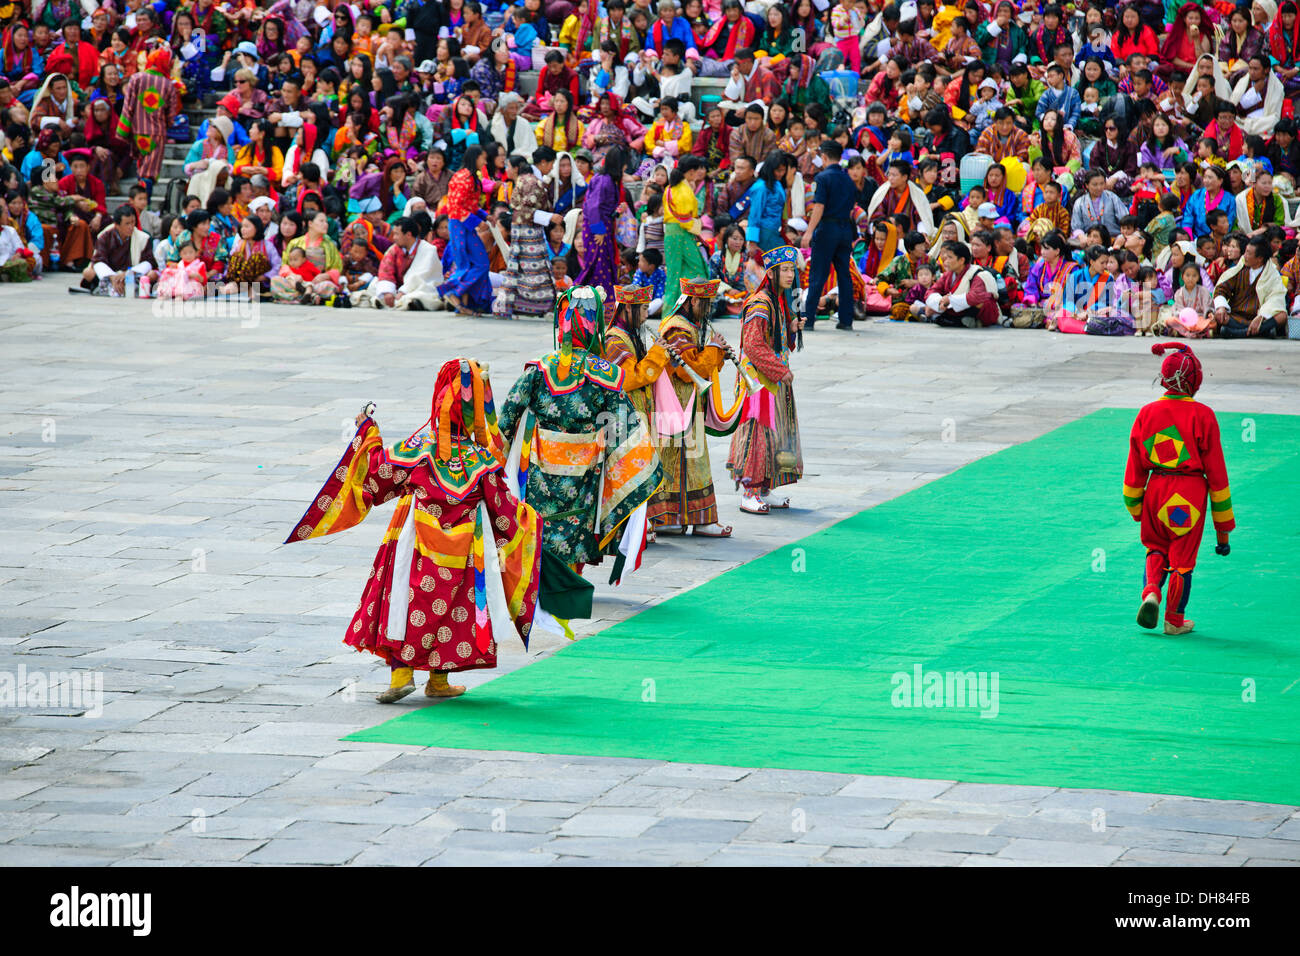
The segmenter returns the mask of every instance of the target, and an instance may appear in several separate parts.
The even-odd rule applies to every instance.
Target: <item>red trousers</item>
[[[1141,539],[1148,551],[1144,576],[1144,595],[1154,593],[1158,596],[1168,573],[1169,581],[1165,620],[1180,626],[1190,593],[1191,579],[1205,525],[1208,487],[1202,475],[1173,475],[1152,473],[1146,483],[1141,516]]]
[[[1148,479],[1143,500],[1141,520],[1141,540],[1148,550],[1166,555],[1168,567],[1183,572],[1191,571],[1195,566],[1207,515],[1208,486],[1202,475],[1172,475],[1153,473]]]

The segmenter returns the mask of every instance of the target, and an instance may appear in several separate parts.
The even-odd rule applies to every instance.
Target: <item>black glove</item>
[[[1226,543],[1217,544],[1215,550],[1216,554],[1226,556],[1230,554],[1230,544]]]

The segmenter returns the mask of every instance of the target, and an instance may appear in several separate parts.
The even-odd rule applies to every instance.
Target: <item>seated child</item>
[[[978,184],[971,187],[964,202],[960,215],[962,216],[967,229],[967,235],[971,234],[979,230],[978,211],[987,199],[987,192],[983,186]]]
[[[923,262],[916,267],[916,285],[912,286],[904,295],[903,300],[908,307],[907,321],[925,321],[925,300],[935,279],[934,267],[927,262]]]
[[[1020,233],[1034,243],[1053,230],[1067,236],[1070,231],[1070,215],[1061,202],[1063,193],[1061,185],[1053,179],[1042,187],[1044,201],[1034,207],[1021,225]]]
[[[157,296],[161,299],[177,299],[188,300],[204,295],[207,279],[206,269],[200,258],[197,245],[193,239],[186,237],[178,246],[179,259],[167,264],[158,281]]]
[[[1160,288],[1158,271],[1152,266],[1139,266],[1134,279],[1135,287],[1129,293],[1128,312],[1133,317],[1135,332],[1141,335],[1150,335],[1155,326],[1159,310],[1164,298],[1164,293]]]
[[[1180,208],[1179,198],[1171,193],[1165,193],[1159,200],[1160,213],[1148,223],[1144,231],[1153,238],[1152,255],[1157,257],[1170,243],[1173,230],[1177,227]]]

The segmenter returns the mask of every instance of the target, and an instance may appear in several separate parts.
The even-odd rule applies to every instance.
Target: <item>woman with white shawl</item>
[[[1267,34],[1272,23],[1277,15],[1277,3],[1273,0],[1254,0],[1251,9],[1253,25],[1260,29]]]
[[[938,267],[939,257],[943,244],[948,241],[967,242],[969,237],[965,221],[958,213],[949,213],[943,220],[937,230],[928,250],[928,259],[931,265]]]
[[[1230,101],[1245,113],[1237,120],[1245,135],[1271,136],[1276,123],[1280,119],[1285,93],[1283,85],[1271,68],[1266,54],[1258,54],[1250,59],[1247,74],[1241,77],[1232,91]],[[1262,96],[1258,87],[1264,85]]]
[[[578,169],[572,153],[565,151],[559,153],[550,173],[546,177],[544,182],[551,185],[553,194],[553,210],[562,215],[571,209],[580,208],[582,195],[588,184]],[[561,167],[567,159],[570,172],[567,177],[562,176]]]
[[[60,134],[65,140],[77,124],[77,98],[67,75],[58,72],[47,75],[29,107],[30,126],[37,134],[48,125],[58,125]],[[64,84],[64,97],[61,101],[54,97],[53,86],[60,81]],[[41,110],[42,101],[46,99],[50,100],[50,106]]]
[[[1221,102],[1228,102],[1233,94],[1232,87],[1225,76],[1221,62],[1213,54],[1203,54],[1197,59],[1196,69],[1190,73],[1183,87],[1183,100],[1186,110],[1190,113],[1195,112],[1199,101],[1196,91],[1197,80],[1203,75],[1212,75],[1214,80],[1214,92]],[[1209,69],[1204,68],[1209,63]]]
[[[193,142],[181,171],[189,178],[186,194],[196,196],[205,204],[210,193],[228,177],[234,160],[234,151],[229,141],[234,129],[233,121],[226,116],[218,115],[211,118],[205,138]]]

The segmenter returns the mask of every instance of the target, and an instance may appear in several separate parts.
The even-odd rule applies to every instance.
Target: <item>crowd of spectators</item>
[[[1050,4],[863,0],[521,0],[376,0],[372,2],[164,0],[25,0],[0,6],[0,278],[18,282],[68,270],[77,287],[97,295],[269,295],[282,302],[542,315],[567,285],[650,285],[656,313],[674,306],[679,278],[720,278],[717,314],[734,316],[761,279],[760,253],[787,243],[807,250],[801,273],[811,320],[838,312],[841,329],[870,316],[970,327],[1004,325],[1112,335],[1284,336],[1300,283],[1293,205],[1300,160],[1294,105],[1300,93],[1300,10],[1294,0]]]

